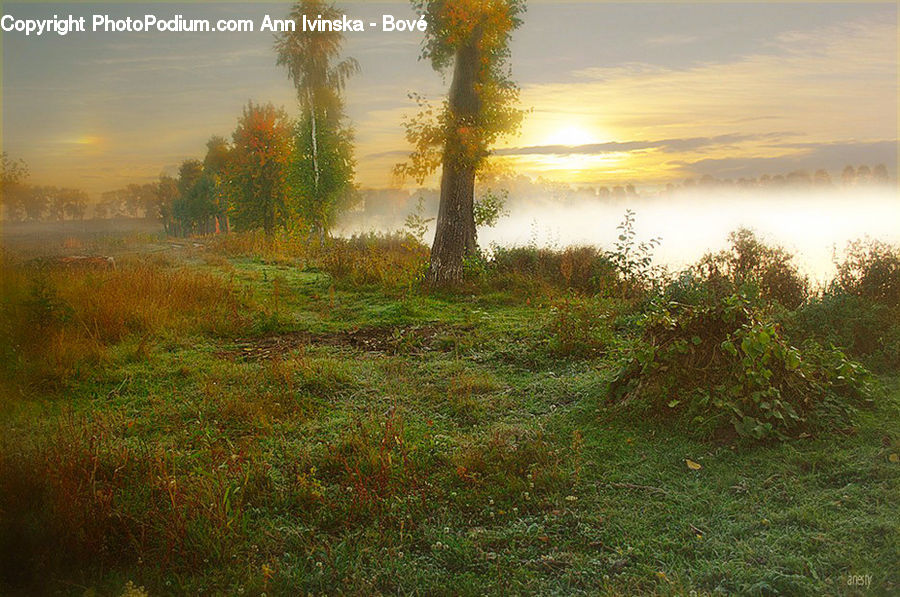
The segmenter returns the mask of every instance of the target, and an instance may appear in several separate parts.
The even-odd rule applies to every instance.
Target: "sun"
[[[600,142],[598,138],[588,130],[578,125],[566,125],[557,129],[545,137],[543,144],[548,145],[577,146]]]

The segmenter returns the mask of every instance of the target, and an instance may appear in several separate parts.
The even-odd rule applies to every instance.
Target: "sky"
[[[578,185],[661,185],[707,174],[722,179],[823,168],[837,173],[847,164],[885,164],[896,177],[898,132],[898,19],[896,3],[565,3],[532,1],[511,46],[513,79],[521,86],[521,106],[529,111],[519,135],[503,140],[496,152],[517,173]],[[275,64],[272,33],[88,33],[28,37],[16,32],[2,33],[2,146],[12,157],[25,159],[34,182],[84,188],[94,195],[132,183],[150,182],[164,172],[173,174],[183,159],[202,158],[210,135],[230,136],[246,101],[271,102],[296,115],[295,93],[285,71]],[[344,52],[360,61],[362,71],[348,83],[345,105],[356,135],[357,181],[363,188],[396,186],[390,171],[411,149],[403,137],[402,119],[417,110],[409,91],[440,101],[450,82],[418,58],[423,33],[372,31],[348,33]],[[31,4],[4,2],[2,12],[20,18],[104,14],[114,17],[181,14],[188,18],[284,18],[290,4],[202,3]],[[351,17],[371,22],[386,14],[412,18],[408,3],[337,2],[337,7]]]

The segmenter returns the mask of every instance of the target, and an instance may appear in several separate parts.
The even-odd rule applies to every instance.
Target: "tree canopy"
[[[407,162],[397,166],[396,172],[401,178],[410,177],[420,183],[441,165],[441,198],[428,278],[434,284],[453,283],[461,278],[464,257],[477,253],[474,190],[475,180],[497,140],[502,136],[517,132],[525,113],[517,107],[519,89],[512,80],[509,64],[509,42],[512,31],[520,25],[525,6],[522,0],[413,0],[412,5],[429,23],[421,58],[429,60],[436,71],[445,72],[453,65],[452,80],[448,96],[440,110],[436,110],[420,97],[414,95],[421,107],[419,114],[405,121],[407,140],[415,147]]]
[[[267,232],[271,232],[284,220],[287,172],[291,143],[291,125],[286,113],[270,104],[261,105],[250,102],[245,108],[233,136],[233,144],[227,177],[233,204],[234,225],[239,229],[263,228]]]
[[[353,192],[354,163],[352,153],[352,130],[344,124],[343,92],[349,78],[360,69],[354,58],[341,58],[343,33],[336,31],[304,31],[299,27],[294,31],[281,33],[276,38],[277,64],[285,67],[296,89],[301,115],[295,128],[288,189],[290,209],[322,237],[332,224],[338,210],[349,202]],[[294,5],[289,17],[299,24],[304,18],[340,19],[341,13],[331,5],[319,0],[304,0]]]

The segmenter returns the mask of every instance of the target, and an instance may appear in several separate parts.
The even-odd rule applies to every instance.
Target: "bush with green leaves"
[[[848,246],[844,259],[837,267],[837,276],[832,286],[832,293],[840,292],[860,297],[872,303],[876,303],[895,310],[900,308],[900,248],[876,241],[855,241]]]
[[[475,202],[473,208],[473,212],[476,228],[491,227],[495,226],[501,217],[508,215],[509,212],[507,208],[508,196],[508,191],[504,189],[495,192],[491,189],[487,189]]]
[[[839,346],[875,371],[884,372],[900,369],[900,250],[882,243],[858,241],[850,244],[843,261],[837,265],[837,277],[821,295],[811,299],[799,309],[790,321],[790,334],[798,340],[814,339],[822,344]]]
[[[778,303],[790,309],[798,308],[808,296],[808,282],[797,270],[793,263],[793,256],[781,247],[767,245],[757,238],[752,230],[741,228],[729,235],[730,247],[717,253],[708,253],[692,269],[693,273],[708,285],[708,290],[720,298],[733,293],[741,286],[751,283],[757,288],[760,297],[770,303]]]
[[[694,305],[657,300],[645,311],[641,337],[623,361],[610,386],[610,398],[652,415],[678,420],[704,437],[731,433],[754,440],[783,439],[829,427],[846,426],[847,417],[872,393],[868,372],[837,349],[826,349],[811,341],[799,348],[790,344],[781,326],[766,315],[759,301],[754,301],[743,291],[722,298]]]

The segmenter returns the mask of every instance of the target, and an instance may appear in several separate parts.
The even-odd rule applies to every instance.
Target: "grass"
[[[625,299],[573,297],[549,283],[507,291],[490,283],[462,294],[424,294],[407,278],[391,279],[392,267],[410,269],[416,249],[396,244],[391,256],[379,257],[364,242],[346,243],[329,259],[262,238],[228,238],[147,262],[120,261],[115,270],[40,268],[7,259],[3,269],[3,331],[18,350],[6,353],[0,441],[0,593],[122,594],[129,582],[154,594],[422,593],[427,594],[891,594],[897,590],[900,553],[895,508],[900,468],[890,457],[900,451],[900,386],[896,373],[882,377],[884,390],[872,409],[862,411],[838,433],[767,444],[700,442],[687,432],[608,407],[605,393],[624,340],[610,321],[630,308]],[[872,575],[869,590],[848,585],[849,575]]]

